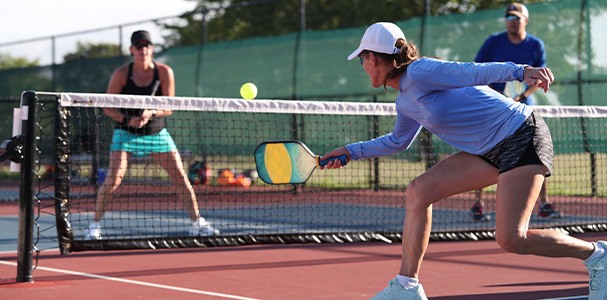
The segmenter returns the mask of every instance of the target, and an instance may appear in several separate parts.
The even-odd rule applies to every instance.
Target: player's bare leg
[[[537,202],[539,207],[538,212],[538,216],[542,218],[554,219],[561,218],[565,215],[560,212],[557,208],[555,204],[551,203],[548,198],[547,191],[547,181],[545,181],[541,188],[539,196]]]
[[[477,156],[466,153],[460,152],[446,158],[412,181],[407,188],[406,195],[406,213],[403,233],[402,258],[400,274],[408,277],[417,278],[423,257],[427,247],[431,228],[432,204],[442,199],[455,194],[485,187],[497,182],[498,170]]]
[[[185,209],[189,212],[190,219],[195,222],[199,217],[199,212],[198,205],[195,193],[184,168],[182,160],[178,151],[172,151],[172,152],[152,154],[153,160],[165,169],[172,183],[176,186],[178,197],[183,204]]]
[[[446,197],[456,194],[482,188],[497,182],[498,170],[479,157],[464,152],[460,152],[443,159],[427,171],[412,181],[407,188],[406,195],[406,213],[403,230],[402,257],[399,275],[389,282],[388,287],[378,293],[373,299],[427,299],[423,288],[418,279],[420,267],[429,241],[432,219],[432,204]]]
[[[104,181],[100,187],[97,195],[95,207],[95,215],[94,219],[97,223],[103,218],[107,206],[113,201],[113,194],[120,185],[128,168],[128,160],[131,154],[123,151],[114,151],[110,153],[109,164],[109,168]]]
[[[474,205],[483,206],[484,206],[483,195],[483,190],[481,189],[477,189],[479,190],[475,190],[475,200]]]
[[[476,221],[485,222],[491,219],[490,218],[485,212],[485,206],[483,196],[483,191],[482,189],[474,190],[475,194],[475,201],[469,211],[470,216],[473,221]]]
[[[519,167],[500,175],[498,180],[496,214],[496,242],[506,251],[519,254],[529,254],[550,257],[567,257],[583,259],[587,259],[593,252],[594,247],[592,243],[575,238],[555,230],[549,230],[529,229],[530,217],[544,181],[545,167],[540,165],[528,165]]]
[[[105,179],[98,191],[95,206],[95,211],[94,220],[89,225],[88,231],[85,237],[87,239],[100,239],[102,238],[100,222],[104,216],[107,207],[109,206],[113,199],[113,194],[120,185],[126,172],[128,165],[128,160],[131,154],[123,151],[114,151],[110,153],[109,168]]]
[[[179,199],[182,201],[185,209],[189,212],[189,216],[192,221],[189,233],[192,236],[205,236],[216,235],[220,233],[219,230],[215,229],[204,217],[199,215],[199,210],[195,192],[187,176],[182,160],[178,151],[173,151],[166,153],[159,153],[153,154],[153,159],[166,170],[173,184],[176,186]]]

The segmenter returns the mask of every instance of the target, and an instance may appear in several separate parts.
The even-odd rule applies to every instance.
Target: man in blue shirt
[[[546,57],[544,43],[542,40],[526,32],[526,27],[529,21],[529,14],[527,9],[523,4],[517,3],[513,3],[506,8],[505,15],[506,32],[496,33],[487,38],[479,50],[475,58],[475,62],[503,62],[510,61],[519,64],[524,64],[536,67],[546,67]],[[538,88],[521,83],[524,88],[519,93],[506,95],[517,101],[530,105],[536,104],[533,100],[532,95]],[[493,83],[488,86],[503,94],[509,92],[506,88],[506,83]]]
[[[511,62],[528,65],[535,67],[546,67],[546,57],[544,43],[542,40],[526,32],[526,27],[529,21],[529,15],[528,10],[525,5],[518,3],[512,3],[506,7],[505,14],[505,19],[506,31],[499,33],[492,34],[483,44],[479,50],[475,58],[475,62]],[[536,105],[532,95],[538,88],[535,86],[529,86],[522,82],[515,81],[506,83],[502,82],[488,85],[495,90],[509,97],[518,102],[524,103],[528,105]],[[548,202],[546,194],[546,186],[544,183],[538,198],[539,206],[539,216],[543,218],[559,218],[563,215],[556,210],[554,205]],[[490,219],[483,211],[484,203],[482,195],[482,190],[477,190],[475,203],[470,210],[470,216],[475,221],[486,221]]]

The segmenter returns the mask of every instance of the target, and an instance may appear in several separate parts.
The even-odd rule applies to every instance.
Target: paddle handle
[[[336,157],[331,157],[327,159],[323,160],[322,161],[319,157],[318,160],[319,166],[324,166],[328,164],[328,162],[332,161],[336,159],[340,160],[342,165],[343,166],[344,166],[348,163],[347,158],[348,157],[344,154]]]

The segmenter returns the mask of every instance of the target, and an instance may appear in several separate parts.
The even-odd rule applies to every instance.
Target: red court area
[[[0,294],[2,299],[275,299],[368,299],[386,286],[388,281],[395,276],[400,260],[400,245],[377,243],[342,244],[264,245],[198,249],[178,249],[72,253],[63,257],[55,250],[43,250],[34,273],[35,283],[15,283],[16,271],[16,252],[0,253]],[[544,299],[588,295],[588,274],[581,261],[573,259],[559,259],[509,254],[501,250],[494,241],[461,241],[431,242],[422,269],[421,280],[430,299]],[[579,236],[587,240],[606,239],[606,233],[594,233]]]

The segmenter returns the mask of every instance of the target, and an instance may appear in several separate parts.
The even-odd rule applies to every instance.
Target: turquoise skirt
[[[156,134],[150,135],[138,135],[122,129],[114,129],[110,151],[123,151],[131,153],[136,156],[143,156],[155,153],[162,153],[171,152],[177,150],[177,146],[166,128]]]

